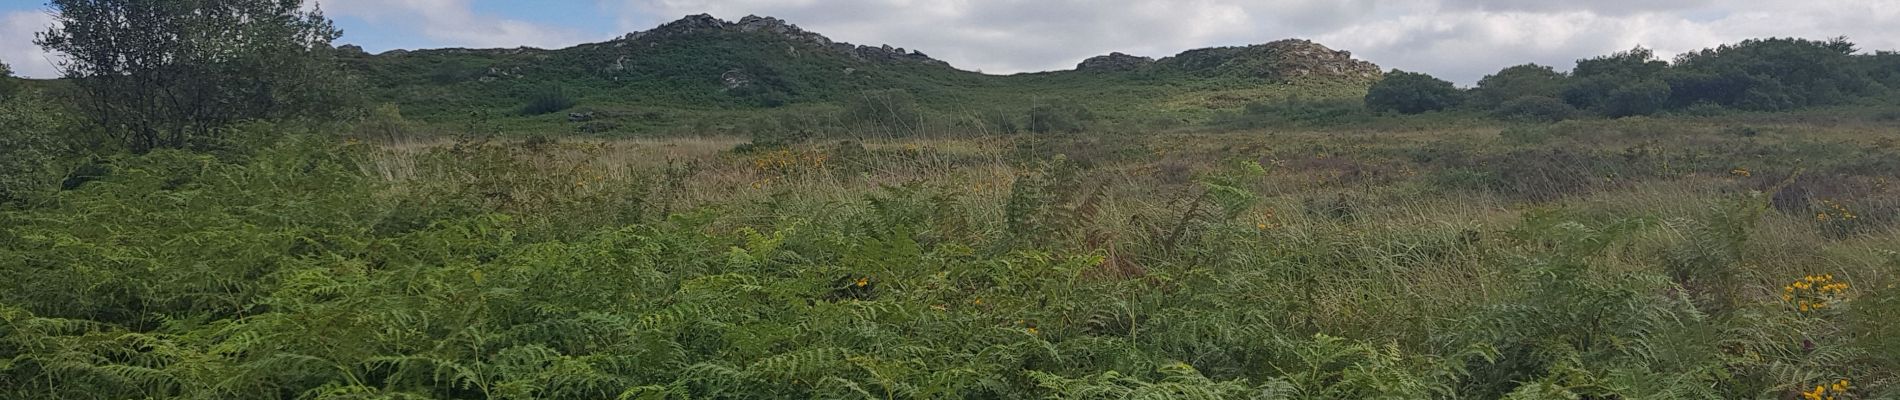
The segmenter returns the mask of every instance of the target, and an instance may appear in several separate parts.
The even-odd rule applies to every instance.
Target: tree
[[[1540,97],[1553,98],[1561,96],[1568,76],[1549,66],[1534,64],[1525,64],[1506,68],[1495,74],[1482,78],[1471,92],[1472,105],[1484,109],[1495,109],[1504,104],[1524,97]]]
[[[12,77],[12,71],[9,65],[4,62],[4,60],[0,60],[0,100],[3,100],[11,96],[17,86]]]
[[[1677,106],[1704,102],[1748,110],[1782,110],[1800,107],[1836,104],[1874,92],[1875,80],[1861,61],[1855,59],[1855,45],[1843,38],[1820,41],[1790,38],[1753,39],[1681,55],[1675,63],[1675,73],[1668,76]]]
[[[318,10],[304,11],[301,0],[50,0],[56,27],[37,36],[36,43],[49,51],[67,55],[60,68],[86,98],[80,106],[109,135],[137,153],[157,148],[184,148],[217,139],[219,128],[236,121],[322,115],[339,109],[345,92],[333,88],[340,81],[331,44],[342,33]]]
[[[1868,72],[1870,79],[1880,83],[1888,90],[1900,91],[1900,52],[1888,51],[1879,51],[1872,55],[1862,58],[1862,69]]]
[[[1657,76],[1668,68],[1668,63],[1657,58],[1652,50],[1639,46],[1630,50],[1593,58],[1578,60],[1572,75],[1581,78],[1604,77],[1648,78]]]
[[[1562,92],[1563,100],[1576,108],[1589,110],[1612,117],[1652,114],[1661,110],[1668,104],[1671,90],[1668,84],[1664,83],[1661,76],[1668,71],[1669,64],[1657,59],[1652,50],[1638,47],[1631,50],[1594,58],[1579,60],[1572,74],[1573,79]]]
[[[1369,88],[1365,100],[1366,106],[1373,111],[1392,111],[1404,114],[1414,114],[1447,109],[1456,106],[1462,102],[1463,93],[1450,82],[1439,79],[1427,74],[1394,70]]]

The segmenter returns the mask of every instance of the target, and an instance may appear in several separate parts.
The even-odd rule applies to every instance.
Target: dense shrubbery
[[[902,89],[890,89],[888,90],[866,91],[852,97],[845,102],[846,106],[841,119],[847,123],[885,135],[915,135],[924,129],[924,115],[912,94]]]
[[[524,104],[520,107],[520,113],[524,115],[543,115],[566,110],[575,106],[576,102],[564,89],[557,87],[546,87],[527,94]]]
[[[1510,67],[1484,79],[1471,92],[1471,107],[1515,119],[1527,105],[1555,112],[1543,99],[1529,104],[1510,104],[1520,97],[1560,97],[1573,108],[1608,117],[1648,115],[1669,111],[1698,115],[1715,115],[1727,110],[1775,111],[1850,103],[1862,98],[1892,94],[1900,58],[1886,52],[1857,55],[1855,46],[1844,39],[1821,41],[1773,38],[1757,39],[1681,55],[1672,63],[1657,59],[1651,50],[1640,48],[1601,57],[1579,60],[1573,72],[1567,75],[1536,64]],[[1517,110],[1503,110],[1508,105]]]
[[[1515,100],[1530,97],[1556,98],[1561,97],[1568,75],[1556,71],[1551,67],[1534,64],[1527,64],[1505,68],[1496,74],[1487,76],[1478,81],[1476,87],[1470,90],[1470,105],[1480,109],[1494,109],[1506,106]]]
[[[1384,112],[1388,111],[1406,114],[1414,114],[1448,109],[1458,106],[1463,100],[1464,94],[1450,82],[1438,79],[1426,74],[1394,70],[1369,88],[1365,100],[1365,106],[1372,110]]]
[[[3,61],[5,60],[0,60],[0,100],[3,100],[12,95],[17,89],[18,83],[12,75],[13,73],[10,66]]]
[[[1804,107],[1839,104],[1871,93],[1877,88],[1868,76],[1870,71],[1855,62],[1855,46],[1844,39],[1824,41],[1773,38],[1751,40],[1679,56],[1668,79],[1674,90],[1673,101],[1679,105],[1707,102],[1746,110],[1782,110]]]

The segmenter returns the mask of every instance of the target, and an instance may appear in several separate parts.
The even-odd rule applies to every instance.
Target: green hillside
[[[1379,73],[1378,67],[1308,41],[1285,41],[1256,46],[1194,50],[1178,56],[1121,69],[1092,69],[1000,76],[961,70],[916,51],[838,43],[775,18],[751,16],[734,23],[699,14],[611,41],[558,49],[446,49],[390,52],[373,55],[346,46],[345,61],[365,80],[375,100],[396,103],[409,119],[435,123],[463,122],[473,115],[489,117],[504,131],[587,130],[591,133],[664,133],[723,116],[752,115],[776,109],[803,115],[852,101],[871,91],[903,90],[935,121],[952,121],[1002,109],[1023,110],[1040,101],[1075,103],[1117,122],[1194,121],[1205,119],[1213,109],[1236,108],[1250,102],[1295,96],[1306,98],[1357,97]],[[535,115],[522,109],[531,99],[557,94],[574,102],[574,110]],[[588,126],[570,120],[570,113],[591,114]]]

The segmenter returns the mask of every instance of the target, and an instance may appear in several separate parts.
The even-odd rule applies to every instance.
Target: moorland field
[[[778,20],[689,18],[612,42],[558,50],[431,50],[375,54],[330,46],[334,28],[290,4],[246,11],[284,17],[306,43],[285,47],[237,43],[209,58],[188,46],[151,50],[162,58],[76,57],[61,80],[0,80],[0,398],[35,399],[658,399],[725,398],[1872,399],[1900,397],[1900,99],[1900,55],[1859,51],[1844,40],[1762,39],[1662,61],[1643,49],[1580,61],[1570,73],[1533,65],[1509,68],[1471,88],[1373,65],[1306,41],[1198,50],[1158,60],[1123,55],[1090,60],[1077,70],[1000,77],[956,70],[916,52],[837,44]],[[249,25],[100,25],[99,16],[140,15],[97,2],[55,1],[66,27],[41,36],[44,45],[75,56],[129,51],[96,41],[151,29],[220,30]],[[153,105],[146,94],[194,100]]]

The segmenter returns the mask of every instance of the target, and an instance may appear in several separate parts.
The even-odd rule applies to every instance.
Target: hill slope
[[[869,90],[900,89],[910,93],[930,115],[958,117],[993,111],[1022,109],[1044,98],[1079,103],[1108,119],[1177,121],[1202,118],[1214,110],[1285,96],[1325,97],[1358,95],[1380,75],[1379,67],[1309,41],[1288,40],[1253,46],[1200,49],[1156,61],[1117,53],[1084,61],[1076,70],[999,76],[961,70],[921,52],[886,46],[861,46],[832,40],[776,18],[751,16],[732,22],[700,14],[608,41],[562,49],[441,49],[368,54],[347,45],[345,59],[367,82],[376,100],[398,104],[409,118],[446,124],[485,114],[509,132],[575,129],[565,113],[526,117],[517,111],[530,96],[557,91],[578,101],[578,112],[600,119],[587,128],[595,133],[636,134],[663,132],[690,125],[704,126],[708,120],[730,121],[734,115],[780,112],[814,114]]]

